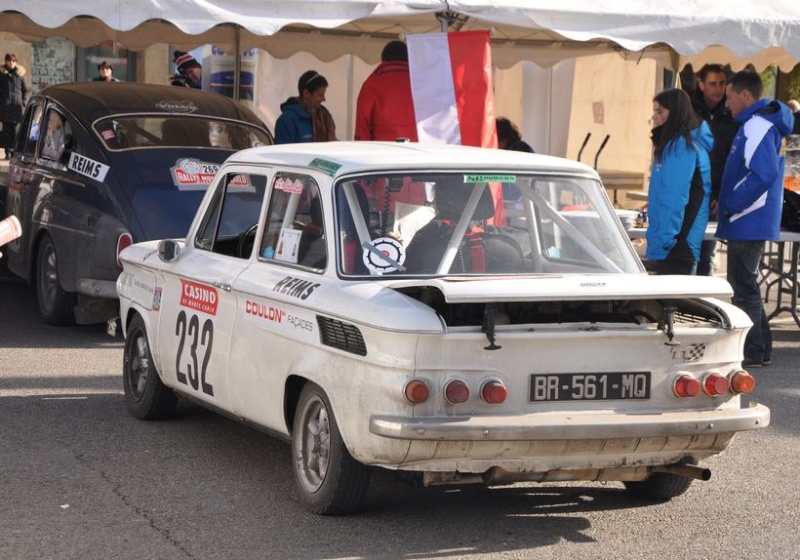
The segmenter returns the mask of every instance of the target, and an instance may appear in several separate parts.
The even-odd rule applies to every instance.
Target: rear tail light
[[[480,394],[483,401],[489,404],[499,404],[504,403],[508,395],[508,390],[500,380],[488,380],[482,385]]]
[[[120,260],[120,253],[126,248],[132,245],[133,241],[132,237],[129,233],[125,232],[120,235],[117,242],[116,258],[116,262],[118,266],[122,267],[122,264]]]
[[[684,374],[677,378],[674,383],[673,388],[675,395],[681,398],[693,397],[699,394],[701,387],[701,385],[699,381],[690,375]]]
[[[418,379],[413,379],[407,383],[404,389],[404,394],[406,399],[413,404],[417,404],[424,403],[429,398],[430,392],[428,385],[424,380]]]
[[[451,404],[460,404],[466,402],[469,398],[470,392],[465,382],[459,379],[454,379],[447,382],[445,386],[444,393],[446,400]]]
[[[730,387],[731,391],[738,394],[745,393],[750,393],[755,388],[755,380],[749,373],[740,370],[733,373],[729,376]]]
[[[727,378],[717,373],[710,373],[703,379],[703,389],[706,394],[710,396],[718,396],[728,391],[730,385]]]

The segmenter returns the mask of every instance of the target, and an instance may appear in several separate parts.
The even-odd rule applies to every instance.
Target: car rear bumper
[[[668,412],[649,414],[606,413],[536,414],[519,416],[446,418],[432,417],[412,418],[388,416],[371,416],[370,421],[370,433],[391,439],[434,441],[513,441],[610,439],[627,438],[644,438],[732,433],[766,427],[770,421],[770,412],[767,407],[754,403],[749,408],[683,412]]]
[[[116,299],[118,298],[116,287],[116,280],[103,280],[88,278],[82,278],[77,281],[76,290],[79,294],[97,298]]]

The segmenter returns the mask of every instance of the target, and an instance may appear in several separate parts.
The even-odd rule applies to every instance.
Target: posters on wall
[[[31,83],[33,92],[37,93],[42,89],[50,85],[67,82],[76,81],[75,68],[75,61],[76,53],[74,44],[69,40],[61,38],[49,38],[49,39],[32,43],[32,56]]]

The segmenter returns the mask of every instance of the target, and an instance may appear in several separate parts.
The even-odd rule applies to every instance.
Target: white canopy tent
[[[112,39],[134,51],[164,42],[186,50],[202,44],[215,44],[232,53],[256,46],[281,59],[298,52],[309,52],[325,62],[350,53],[369,63],[376,63],[385,40],[405,34],[441,31],[442,25],[436,14],[447,14],[450,30],[492,29],[494,65],[503,68],[527,59],[546,67],[562,59],[611,50],[630,57],[657,56],[674,68],[686,62],[699,63],[707,47],[717,48],[710,58],[740,65],[750,62],[760,68],[775,62],[786,72],[800,60],[800,4],[794,0],[772,0],[768,3],[751,0],[685,0],[681,2],[595,0],[383,0],[98,0],[0,0],[0,31],[9,31],[28,41],[63,35],[81,47]]]
[[[602,158],[616,169],[642,169],[648,154],[648,104],[655,90],[638,78],[612,91],[602,90],[615,79],[589,56],[611,52],[626,60],[654,60],[662,67],[677,70],[690,62],[696,69],[705,62],[730,63],[735,70],[751,62],[759,70],[772,63],[789,72],[800,60],[800,4],[795,0],[771,0],[767,3],[752,0],[684,0],[677,2],[655,0],[358,0],[0,0],[0,31],[11,32],[27,42],[61,35],[81,47],[112,40],[131,50],[142,50],[154,44],[169,44],[184,51],[200,45],[214,45],[234,54],[255,47],[267,52],[273,60],[287,59],[283,67],[259,61],[263,76],[269,76],[262,113],[271,123],[288,88],[276,89],[276,83],[293,84],[299,67],[308,68],[314,59],[342,67],[347,76],[336,70],[337,83],[346,82],[344,100],[334,100],[338,105],[337,122],[344,124],[341,138],[348,138],[357,86],[379,60],[380,51],[388,40],[412,33],[491,29],[493,65],[500,70],[525,66],[512,90],[525,110],[516,115],[525,134],[540,151],[574,158],[585,131],[594,131],[593,142],[600,141],[614,124],[625,120],[636,124],[614,132],[614,139]],[[590,73],[585,90],[573,86],[573,75]],[[235,55],[234,79],[238,80],[241,58]],[[590,61],[578,72],[581,59]],[[589,161],[597,146],[588,148]]]

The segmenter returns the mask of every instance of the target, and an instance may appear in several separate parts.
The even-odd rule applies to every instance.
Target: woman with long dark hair
[[[656,274],[694,274],[700,254],[700,248],[708,222],[710,191],[710,152],[713,145],[713,137],[707,124],[698,117],[692,108],[689,96],[681,89],[668,89],[654,97],[652,123],[653,159],[648,196],[648,221],[646,259],[655,261]]]

